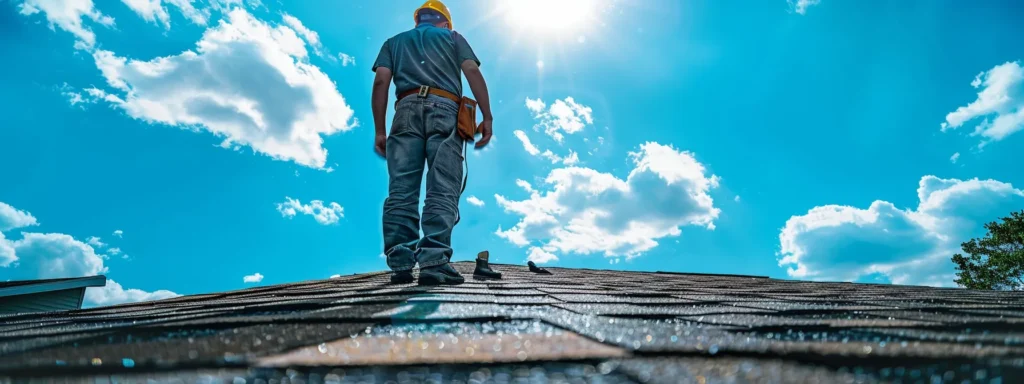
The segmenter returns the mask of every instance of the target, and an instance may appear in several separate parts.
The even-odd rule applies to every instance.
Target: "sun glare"
[[[589,29],[597,20],[600,0],[504,0],[500,12],[511,27],[533,34],[548,35],[579,32]]]

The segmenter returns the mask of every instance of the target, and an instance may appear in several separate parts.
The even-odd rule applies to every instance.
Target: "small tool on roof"
[[[476,268],[474,272],[474,276],[492,279],[501,279],[502,275],[501,273],[493,270],[491,268],[488,261],[489,257],[489,251],[486,250],[479,253],[476,262]]]
[[[528,264],[529,270],[532,272],[542,274],[551,274],[551,272],[543,268],[538,267],[533,261],[529,261]]]

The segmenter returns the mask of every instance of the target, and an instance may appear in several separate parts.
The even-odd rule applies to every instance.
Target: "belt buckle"
[[[428,96],[430,87],[428,86],[420,86],[417,96],[421,98],[425,98]]]

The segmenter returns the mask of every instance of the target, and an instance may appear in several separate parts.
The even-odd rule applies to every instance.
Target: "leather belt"
[[[426,86],[420,86],[417,90],[416,88],[400,93],[397,100],[401,100],[408,96],[417,95],[418,97],[425,98],[429,95],[434,95],[446,98],[456,103],[461,101],[460,97],[450,92],[437,88]]]

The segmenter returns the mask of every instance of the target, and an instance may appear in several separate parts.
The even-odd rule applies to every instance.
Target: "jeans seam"
[[[447,262],[449,261],[444,258],[441,259],[436,261],[424,263],[420,263],[420,267],[422,268],[426,268],[441,265],[449,263]]]
[[[410,265],[406,266],[393,266],[391,267],[392,271],[397,272],[410,271],[414,269],[414,265]]]

